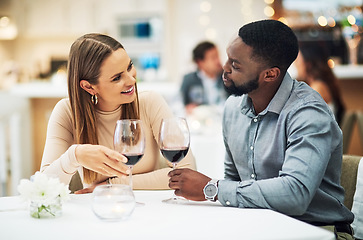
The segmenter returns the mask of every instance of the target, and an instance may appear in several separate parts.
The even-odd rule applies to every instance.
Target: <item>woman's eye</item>
[[[127,70],[130,71],[133,67],[133,62],[131,61],[129,65]]]
[[[114,81],[118,81],[122,78],[121,77],[120,75],[116,77],[112,80]]]

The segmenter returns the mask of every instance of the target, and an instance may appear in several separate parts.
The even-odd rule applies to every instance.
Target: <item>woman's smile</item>
[[[121,94],[130,95],[132,95],[133,94],[135,90],[134,86],[131,87],[131,88],[125,91],[122,91]]]

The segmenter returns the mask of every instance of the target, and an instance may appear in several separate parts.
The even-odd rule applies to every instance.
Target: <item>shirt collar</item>
[[[289,97],[290,97],[293,86],[293,80],[289,74],[290,73],[286,73],[282,82],[281,83],[279,88],[267,108],[266,107],[267,111],[273,112],[277,114],[279,114],[285,105],[285,104]]]
[[[266,109],[261,112],[260,115],[264,115],[268,112],[273,112],[277,114],[279,114],[283,108],[291,93],[293,86],[293,80],[289,74],[290,73],[286,73],[283,80],[282,81],[278,90],[270,102]],[[254,112],[251,98],[246,94],[242,96],[241,103],[240,102],[241,112],[246,115],[249,111]]]

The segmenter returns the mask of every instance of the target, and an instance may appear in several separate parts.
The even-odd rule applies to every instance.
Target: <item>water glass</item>
[[[92,194],[92,209],[95,215],[102,220],[109,221],[118,221],[126,219],[131,215],[134,209],[136,204],[134,194],[129,185],[116,184],[99,185],[95,188]]]

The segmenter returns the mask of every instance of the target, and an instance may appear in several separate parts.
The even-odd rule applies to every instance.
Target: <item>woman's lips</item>
[[[133,85],[131,88],[125,91],[121,92],[121,93],[126,95],[130,95],[134,93],[134,89],[135,89]]]

